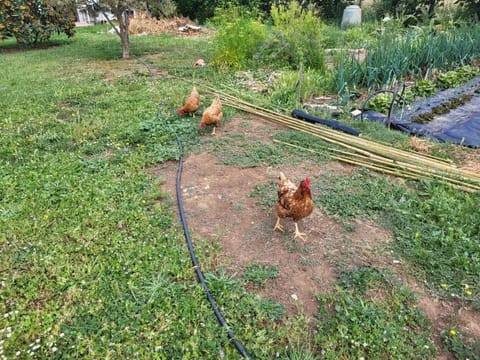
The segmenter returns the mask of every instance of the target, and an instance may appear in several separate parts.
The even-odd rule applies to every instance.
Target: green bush
[[[214,24],[218,27],[218,33],[213,42],[215,53],[215,59],[213,64],[221,67],[238,68],[246,67],[248,65],[253,65],[253,59],[260,45],[265,39],[267,35],[267,31],[265,26],[260,21],[255,18],[256,14],[244,8],[238,7],[232,7],[227,9],[223,9],[218,12],[213,20]]]
[[[9,0],[0,2],[0,35],[15,37],[18,43],[31,44],[47,40],[55,33],[64,33],[70,37],[74,35],[75,19],[73,15],[72,3],[55,0]]]
[[[288,6],[282,5],[272,5],[270,14],[273,22],[273,37],[282,39],[275,50],[282,54],[279,60],[284,62],[295,70],[302,64],[309,68],[321,70],[325,70],[324,39],[321,31],[324,26],[321,21],[317,12],[314,7],[310,6],[306,9],[302,8],[296,0],[290,2]]]

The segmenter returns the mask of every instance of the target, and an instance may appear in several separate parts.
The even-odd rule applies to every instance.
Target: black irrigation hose
[[[235,339],[233,332],[229,329],[227,324],[212,296],[209,290],[195,254],[191,240],[184,212],[180,186],[181,182],[181,175],[183,167],[183,148],[181,140],[175,132],[180,152],[180,157],[177,171],[176,186],[177,201],[181,220],[183,227],[185,237],[189,250],[192,262],[198,278],[211,305],[219,322],[227,331],[228,336],[242,356],[249,359],[249,356],[241,343]]]
[[[179,151],[179,162],[177,170],[176,187],[177,203],[185,237],[193,265],[199,281],[210,303],[219,322],[227,331],[228,337],[234,344],[236,348],[243,357],[249,359],[250,358],[242,344],[237,340],[235,338],[233,333],[229,328],[216,303],[212,296],[206,283],[205,278],[201,270],[193,248],[183,207],[183,203],[181,195],[181,176],[183,168],[183,144],[180,138],[176,132],[172,131],[176,138]],[[150,68],[147,64],[142,62],[147,68],[151,78],[156,85],[156,81]]]

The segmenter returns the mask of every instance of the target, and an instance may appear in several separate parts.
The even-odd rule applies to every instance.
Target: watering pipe
[[[176,180],[176,191],[178,208],[185,236],[191,259],[193,265],[198,279],[215,314],[221,326],[226,329],[228,337],[233,343],[240,354],[245,358],[250,359],[248,354],[242,344],[235,338],[233,333],[229,328],[217,305],[210,292],[204,276],[202,272],[198,261],[195,255],[194,249],[191,240],[188,227],[185,216],[181,194],[181,176],[183,168],[183,145],[180,138],[176,132],[172,131],[176,138],[179,151],[179,161]],[[155,79],[149,66],[145,63],[143,63],[148,69],[151,78],[155,83]]]

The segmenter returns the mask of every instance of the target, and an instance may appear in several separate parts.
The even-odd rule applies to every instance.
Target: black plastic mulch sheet
[[[480,147],[480,92],[480,76],[478,76],[457,88],[445,90],[440,92],[435,96],[418,100],[409,111],[395,111],[391,118],[391,127],[395,129],[400,130],[412,135],[423,136],[435,140],[454,143],[471,147]],[[416,116],[427,113],[432,113],[433,108],[443,105],[456,98],[460,98],[463,95],[472,95],[472,98],[464,104],[455,109],[451,109],[448,113],[440,115],[435,115],[433,120],[425,124],[420,124],[409,120]],[[364,111],[362,115],[363,120],[375,121],[387,124],[387,116],[374,111]]]

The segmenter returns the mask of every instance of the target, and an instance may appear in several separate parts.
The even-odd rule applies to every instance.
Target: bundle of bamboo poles
[[[204,84],[206,91],[220,98],[223,104],[263,118],[273,122],[317,137],[324,141],[348,149],[344,150],[328,147],[322,149],[333,158],[340,161],[365,167],[377,171],[413,180],[434,179],[447,183],[458,189],[469,192],[475,192],[480,190],[480,173],[460,169],[448,161],[432,156],[398,149],[359,137],[344,133],[321,126],[305,122],[284,114],[260,107],[228,94],[217,90]],[[316,152],[316,150],[305,148],[297,144],[291,144],[275,140],[274,142],[288,146],[299,148],[305,151]]]

